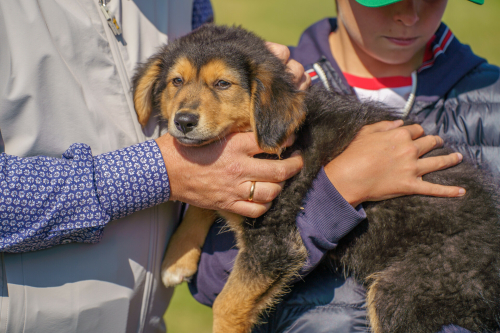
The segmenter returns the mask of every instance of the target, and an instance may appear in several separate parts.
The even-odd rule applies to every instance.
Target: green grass
[[[212,326],[212,312],[210,308],[195,301],[192,297],[189,291],[186,282],[176,287],[171,303],[164,317],[167,327],[168,333],[210,333]]]
[[[235,24],[240,25],[255,32],[268,40],[288,45],[296,45],[302,31],[311,24],[325,17],[335,16],[334,0],[212,0],[217,23],[230,25]],[[500,0],[486,0],[483,6],[476,5],[464,0],[450,0],[444,19],[461,42],[471,45],[472,49],[479,55],[486,58],[492,63],[500,65]],[[196,302],[189,293],[187,287],[184,283],[176,289],[170,306],[165,316],[170,333],[200,333],[211,332],[211,309]]]

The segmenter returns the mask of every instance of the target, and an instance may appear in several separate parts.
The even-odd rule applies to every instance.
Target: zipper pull
[[[106,0],[99,0],[99,4],[102,11],[106,19],[109,26],[115,35],[121,35],[121,29],[115,17],[110,13],[108,8],[106,5]]]

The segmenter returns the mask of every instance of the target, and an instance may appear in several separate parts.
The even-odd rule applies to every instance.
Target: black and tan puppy
[[[288,182],[270,210],[259,219],[248,219],[225,212],[220,212],[236,235],[239,252],[233,270],[225,287],[214,303],[214,333],[249,332],[262,311],[272,306],[305,263],[308,255],[294,222],[306,193],[320,168],[343,151],[363,125],[395,117],[376,105],[360,103],[352,97],[340,96],[315,86],[305,93],[296,91],[284,65],[268,51],[260,38],[240,28],[218,27],[210,24],[166,46],[139,68],[134,80],[134,100],[139,120],[143,126],[156,108],[168,122],[168,132],[181,143],[187,145],[204,145],[220,139],[230,132],[253,131],[261,148],[268,153],[280,153],[280,147],[291,133],[296,133],[296,143],[289,151],[302,150],[305,166],[300,173]],[[367,206],[367,220],[349,235],[334,254],[348,274],[353,274],[368,287],[368,313],[373,332],[438,332],[443,325],[454,324],[479,332],[499,330],[500,292],[499,260],[500,248],[499,214],[496,199],[477,170],[465,162],[461,166],[431,174],[431,180],[438,183],[464,186],[468,191],[464,198],[450,199],[415,196],[394,199]],[[207,232],[217,213],[191,206],[169,244],[162,269],[162,277],[166,285],[175,285],[195,273],[200,253]]]

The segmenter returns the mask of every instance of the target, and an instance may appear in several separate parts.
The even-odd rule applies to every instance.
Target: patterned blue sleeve
[[[194,30],[204,24],[207,23],[213,22],[214,16],[212,6],[210,0],[194,0],[193,4],[192,21],[192,29]]]
[[[166,168],[159,148],[153,139],[143,143],[94,157],[89,146],[82,144],[74,144],[63,154],[62,159],[46,157],[21,158],[1,153],[0,158],[0,252],[24,252],[38,250],[61,244],[73,242],[94,243],[100,240],[104,226],[110,221],[169,200],[170,190]]]

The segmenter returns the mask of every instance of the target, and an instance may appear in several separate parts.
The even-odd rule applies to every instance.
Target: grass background
[[[334,0],[212,0],[216,22],[220,24],[240,25],[255,32],[267,40],[287,45],[296,45],[302,31],[313,23],[323,18],[335,16]],[[482,7],[463,0],[450,0],[443,20],[451,29],[462,43],[470,44],[476,54],[488,59],[490,63],[500,65],[500,0],[486,0]],[[211,309],[192,300],[185,283],[175,289],[174,296],[165,316],[169,333],[211,333]]]

